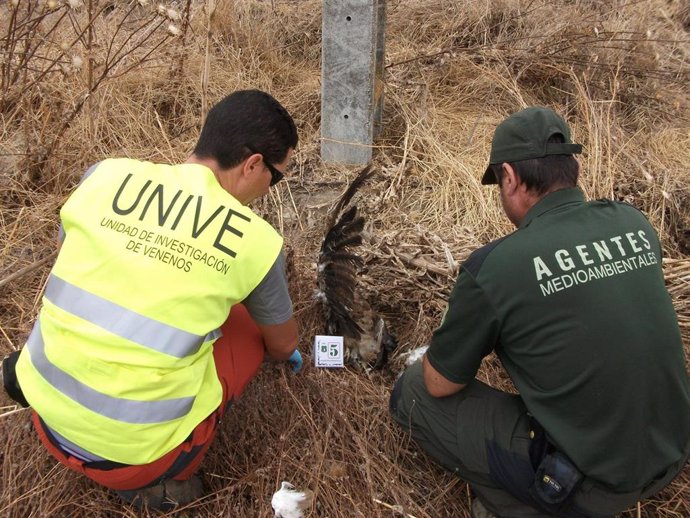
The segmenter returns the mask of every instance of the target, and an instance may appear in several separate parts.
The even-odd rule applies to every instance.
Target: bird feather
[[[356,204],[348,207],[358,189],[374,174],[368,166],[362,170],[337,201],[327,220],[327,227],[320,251],[317,268],[317,299],[323,303],[325,315],[325,326],[327,334],[345,337],[346,357],[370,362],[376,368],[381,368],[397,344],[395,338],[387,329],[382,319],[375,320],[367,302],[357,290],[357,275],[364,262],[355,250],[363,243],[362,234],[366,220],[359,214]]]

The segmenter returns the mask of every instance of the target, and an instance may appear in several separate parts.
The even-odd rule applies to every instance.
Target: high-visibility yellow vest
[[[222,395],[211,348],[232,306],[245,298],[258,285],[279,255],[283,240],[271,226],[221,188],[210,169],[196,164],[170,166],[125,159],[111,159],[102,162],[71,196],[60,212],[66,237],[49,278],[38,319],[17,364],[18,379],[26,399],[51,429],[85,450],[103,458],[127,464],[144,464],[157,459],[184,441],[194,428],[220,405]]]

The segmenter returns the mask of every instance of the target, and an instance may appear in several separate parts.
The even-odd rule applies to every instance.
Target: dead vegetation
[[[428,518],[469,516],[468,486],[432,465],[396,428],[387,416],[387,396],[405,352],[427,343],[441,315],[458,266],[472,249],[511,230],[493,191],[479,186],[494,126],[507,114],[534,103],[553,106],[572,123],[576,139],[584,144],[582,186],[588,196],[627,200],[644,211],[658,230],[664,246],[667,283],[677,309],[686,346],[690,343],[690,179],[689,10],[682,0],[611,1],[479,0],[388,0],[386,103],[383,133],[377,144],[374,178],[359,195],[358,206],[367,220],[363,285],[402,343],[388,370],[374,374],[306,369],[297,377],[280,365],[268,365],[229,415],[203,466],[209,496],[175,515],[270,517],[270,497],[284,479],[315,491],[314,517],[407,517]],[[307,352],[323,321],[312,293],[325,212],[357,171],[324,165],[319,160],[320,8],[319,0],[179,0],[159,6],[128,0],[11,0],[0,5],[0,354],[21,347],[35,318],[54,247],[59,208],[89,164],[112,155],[171,162],[183,160],[191,150],[207,106],[236,88],[255,87],[270,91],[293,112],[302,139],[291,175],[257,208],[282,231],[291,250],[291,287],[303,333],[300,349]],[[110,517],[137,516],[110,493],[56,464],[40,446],[29,427],[28,412],[4,405],[0,415],[0,515],[12,518],[77,516]],[[690,467],[656,498],[623,515],[668,518],[690,517]],[[494,357],[487,359],[479,377],[505,389],[511,385]]]

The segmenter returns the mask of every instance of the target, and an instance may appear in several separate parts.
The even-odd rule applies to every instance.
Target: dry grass
[[[641,208],[659,231],[667,258],[665,270],[687,347],[690,342],[690,174],[689,40],[690,12],[682,0],[611,1],[575,0],[554,4],[543,0],[390,0],[389,5],[385,125],[376,153],[377,178],[358,197],[369,231],[363,285],[373,303],[388,316],[402,343],[388,370],[370,375],[349,371],[318,371],[309,366],[297,377],[278,365],[268,365],[227,419],[202,468],[211,491],[203,501],[173,515],[193,511],[202,516],[272,517],[269,499],[283,478],[316,492],[315,517],[393,517],[403,513],[420,518],[468,516],[467,486],[431,464],[388,419],[386,406],[389,388],[401,366],[400,354],[427,342],[444,308],[458,265],[472,249],[511,230],[492,190],[479,187],[493,128],[505,115],[530,104],[549,104],[568,117],[577,139],[584,144],[582,186],[589,196],[623,198]],[[47,14],[44,1],[20,0],[17,13],[34,22],[12,28],[11,1],[0,7],[0,354],[21,347],[36,315],[54,247],[60,206],[88,165],[107,156],[122,155],[160,161],[181,161],[190,153],[206,107],[235,88],[258,87],[274,93],[294,115],[302,136],[293,175],[257,207],[283,232],[292,250],[291,287],[303,333],[301,350],[309,351],[312,336],[321,330],[318,308],[311,295],[323,213],[357,172],[322,164],[319,159],[320,1],[184,0],[172,3],[181,20],[152,16],[153,8],[122,0],[93,0],[75,11],[61,5]],[[30,429],[27,411],[0,407],[1,516],[21,518],[28,516],[137,516],[110,493],[59,466],[44,452]],[[623,516],[690,517],[690,471],[689,467],[663,493]],[[500,388],[511,386],[495,357],[487,358],[479,376]],[[172,38],[165,27],[174,22],[182,34]],[[142,26],[147,38],[128,37]]]

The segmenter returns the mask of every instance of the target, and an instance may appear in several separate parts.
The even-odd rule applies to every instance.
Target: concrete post
[[[363,165],[371,161],[373,140],[378,133],[383,111],[383,85],[385,38],[386,0],[323,0],[322,21],[322,93],[321,116],[321,156],[324,161],[356,165]]]

